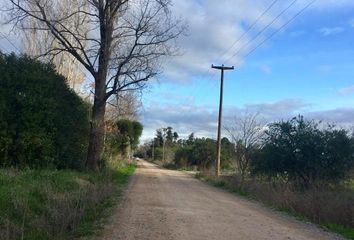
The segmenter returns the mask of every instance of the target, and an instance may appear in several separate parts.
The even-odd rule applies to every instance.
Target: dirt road
[[[219,189],[209,186],[187,174],[182,172],[160,169],[146,161],[139,161],[137,170],[131,181],[122,204],[116,211],[110,220],[103,233],[98,239],[120,239],[129,240],[133,239],[146,240],[207,240],[211,239],[220,240],[247,239],[253,240],[260,239],[269,239],[273,240],[282,239],[312,239],[316,240],[333,239],[342,239],[337,236],[323,231],[311,225],[305,224],[256,204]]]

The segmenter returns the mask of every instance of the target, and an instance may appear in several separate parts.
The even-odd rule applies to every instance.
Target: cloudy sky
[[[223,64],[236,67],[234,71],[226,71],[225,76],[224,107],[224,125],[230,124],[235,117],[245,112],[259,112],[268,120],[286,119],[299,114],[309,117],[340,124],[354,124],[354,1],[340,0],[318,0],[298,16],[296,15],[312,1],[308,0],[276,0],[175,0],[174,11],[188,20],[190,33],[179,41],[185,55],[174,58],[166,64],[164,74],[143,97],[144,107],[141,114],[145,127],[144,138],[152,137],[154,129],[165,126],[171,126],[184,136],[194,131],[197,136],[216,137],[220,71],[210,69],[210,64]],[[257,23],[247,32],[257,19]]]
[[[143,139],[153,138],[155,129],[168,126],[172,127],[183,137],[193,132],[198,136],[216,137],[216,133],[220,76],[220,71],[210,69],[211,64],[223,64],[236,67],[234,71],[226,71],[225,76],[224,107],[224,125],[230,124],[233,118],[245,112],[258,112],[269,121],[289,118],[301,113],[306,117],[342,124],[354,124],[354,0],[318,0],[299,15],[298,14],[313,0],[173,0],[173,12],[176,16],[184,18],[188,23],[189,29],[187,34],[179,39],[181,55],[167,60],[164,66],[164,72],[157,81],[152,82],[149,89],[143,94],[142,101],[141,119],[145,127]],[[17,51],[12,44],[17,45],[15,38],[11,43],[0,34],[0,48],[7,51]],[[6,32],[3,26],[0,32]]]

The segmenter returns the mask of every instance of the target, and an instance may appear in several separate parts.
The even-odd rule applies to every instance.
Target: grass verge
[[[71,170],[30,170],[0,169],[0,240],[24,239],[29,240],[64,239],[71,239],[95,233],[100,230],[103,217],[108,215],[109,209],[113,207],[117,202],[124,186],[135,169],[135,165],[127,165],[114,169],[107,169],[101,173],[87,172],[79,172]]]
[[[249,181],[241,182],[235,177],[216,178],[212,176],[206,176],[199,173],[196,177],[208,183],[213,186],[218,187],[247,198],[258,201],[273,209],[286,213],[302,221],[313,222],[322,228],[339,234],[348,239],[354,240],[354,195],[351,189],[338,189],[334,190],[322,189],[310,189],[302,192],[294,191],[283,185],[278,184],[253,181]]]

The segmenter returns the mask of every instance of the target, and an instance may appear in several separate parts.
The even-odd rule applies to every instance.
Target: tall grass
[[[118,194],[123,184],[126,183],[129,176],[134,170],[134,165],[130,165],[114,170],[108,169],[99,174],[91,172],[80,172],[69,170],[30,170],[0,169],[0,240],[25,239],[31,240],[38,239],[67,239],[75,236],[84,235],[90,232],[94,222],[102,213],[106,206],[112,205],[113,198]]]
[[[239,194],[259,201],[267,205],[308,220],[326,227],[343,235],[350,239],[354,239],[354,188],[349,187],[347,184],[332,186],[314,186],[301,190],[291,184],[279,181],[266,181],[255,178],[250,178],[243,180],[238,176],[224,176],[217,179],[209,175],[201,175],[204,179],[210,182],[215,186],[222,187]]]

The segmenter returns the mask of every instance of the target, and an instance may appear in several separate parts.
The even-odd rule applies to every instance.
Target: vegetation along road
[[[99,239],[156,239],[198,240],[207,239],[254,239],[294,239],[298,240],[305,239],[341,239],[340,237],[317,228],[315,226],[303,223],[268,209],[224,191],[208,185],[183,172],[161,169],[150,163],[140,160],[138,164],[138,169],[131,181],[122,204],[113,215]]]

